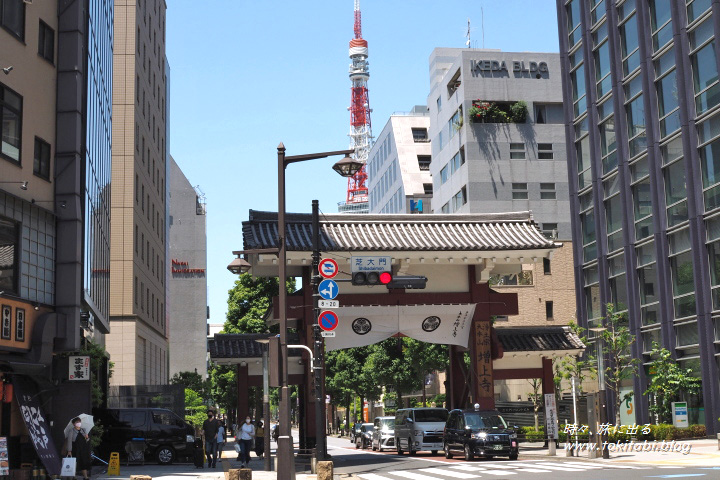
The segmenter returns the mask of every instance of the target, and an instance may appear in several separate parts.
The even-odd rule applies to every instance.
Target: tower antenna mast
[[[367,83],[369,78],[368,43],[362,37],[362,32],[360,0],[354,0],[354,37],[349,44],[349,56],[351,60],[349,71],[349,77],[351,81],[350,128],[350,148],[355,149],[355,158],[362,163],[366,164],[372,143],[372,138],[369,100]],[[366,169],[364,165],[354,176],[348,179],[346,204],[367,204],[368,200],[367,175]]]

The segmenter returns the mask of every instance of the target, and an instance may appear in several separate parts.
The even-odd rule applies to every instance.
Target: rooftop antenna
[[[467,36],[466,46],[467,48],[471,48],[471,31],[470,20],[468,17],[467,22],[467,27],[466,38]]]
[[[485,48],[484,35],[484,11],[482,5],[481,8],[481,20],[482,40],[482,46],[483,50]]]

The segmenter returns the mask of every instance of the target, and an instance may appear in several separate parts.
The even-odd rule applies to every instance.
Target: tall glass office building
[[[648,365],[653,341],[672,351],[680,365],[704,379],[702,394],[690,399],[690,422],[706,424],[709,435],[717,432],[720,410],[720,88],[715,37],[720,31],[720,3],[704,0],[557,0],[570,186],[578,318],[581,324],[592,326],[600,323],[608,303],[627,313],[630,328],[636,339],[631,355],[642,360],[638,375],[624,387],[634,391],[634,418],[639,424],[652,421],[645,392],[651,373]]]
[[[109,320],[110,250],[110,203],[112,116],[113,29],[113,2],[105,0],[89,0],[89,8],[87,46],[87,103],[86,144],[84,179],[84,261],[83,284],[84,300],[92,314],[106,324]]]

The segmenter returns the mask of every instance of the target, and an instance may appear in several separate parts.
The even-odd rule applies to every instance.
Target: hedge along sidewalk
[[[626,447],[628,451],[610,451],[610,459],[595,458],[590,461],[603,462],[637,464],[646,464],[676,466],[720,466],[720,453],[717,440],[707,439],[684,440],[674,440],[675,445],[689,446],[689,452],[686,456],[682,452],[638,451]],[[535,443],[520,443],[520,459],[530,457],[545,457],[571,461],[579,459],[588,460],[588,450],[580,451],[578,456],[572,457],[566,457],[566,444],[562,442],[556,451],[557,457],[548,457],[548,448],[544,447],[542,442]],[[648,440],[646,444],[662,446],[664,441],[656,441]],[[632,440],[637,445],[645,446],[645,440]],[[673,440],[665,441],[665,445],[672,445]],[[580,443],[585,443],[581,438]],[[615,446],[617,442],[612,442]]]

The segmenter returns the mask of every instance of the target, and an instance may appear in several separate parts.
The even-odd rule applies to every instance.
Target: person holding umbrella
[[[80,470],[84,480],[89,480],[88,472],[91,468],[91,452],[88,431],[93,427],[90,425],[88,429],[83,428],[83,419],[79,417],[75,417],[65,429],[65,433],[67,444],[67,456],[75,456],[77,464],[77,470]],[[92,424],[92,416],[85,416],[89,418],[90,424]]]

